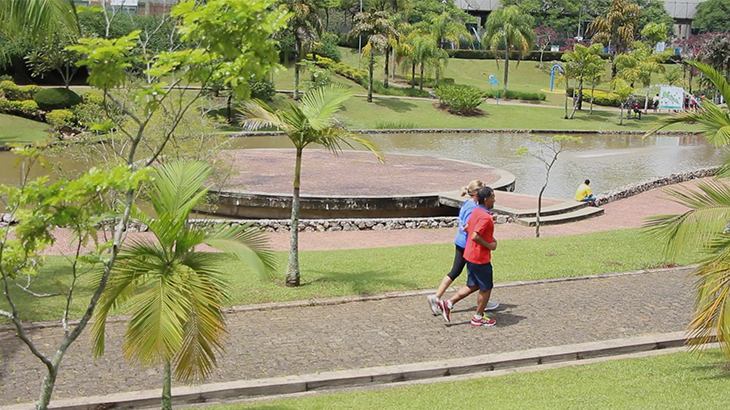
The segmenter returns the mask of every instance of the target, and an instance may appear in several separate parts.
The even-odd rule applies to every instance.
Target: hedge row
[[[617,94],[601,90],[594,90],[593,97],[593,104],[601,106],[620,107],[623,102]],[[583,104],[590,104],[591,98],[591,89],[583,89],[582,95],[583,95]],[[632,98],[634,102],[638,102],[643,109],[646,98],[647,97],[634,95]],[[567,95],[572,97],[574,90],[572,87],[566,90]],[[649,105],[651,107],[651,100]]]

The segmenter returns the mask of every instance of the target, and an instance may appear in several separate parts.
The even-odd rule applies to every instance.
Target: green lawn
[[[321,395],[303,398],[211,407],[210,410],[232,410],[255,409],[265,410],[314,409],[343,409],[347,408],[384,410],[389,409],[517,409],[690,409],[719,410],[727,408],[730,401],[730,370],[717,349],[701,355],[682,353],[612,361],[595,364],[484,378],[367,391]]]
[[[9,143],[30,143],[38,141],[43,141],[48,139],[52,136],[44,130],[49,128],[48,124],[27,119],[20,117],[3,114],[0,114],[0,146]]]
[[[442,128],[515,129],[595,130],[649,130],[660,116],[655,114],[643,115],[642,120],[624,119],[624,126],[619,125],[619,111],[594,111],[592,115],[588,115],[588,106],[584,103],[584,111],[577,112],[573,120],[564,120],[564,109],[537,105],[531,106],[495,104],[493,99],[479,106],[486,115],[475,117],[463,117],[434,108],[435,101],[382,98],[374,98],[373,103],[367,103],[365,98],[353,97],[344,104],[344,110],[339,114],[348,127],[355,129],[399,128],[383,126],[394,123],[403,125],[400,128]],[[694,125],[681,124],[666,129],[671,130],[688,130],[697,129]]]
[[[453,244],[440,244],[369,249],[331,251],[301,252],[300,257],[303,287],[295,288],[280,286],[284,279],[287,252],[278,252],[279,270],[275,283],[262,279],[236,261],[227,265],[230,272],[234,273],[230,290],[233,298],[229,304],[237,305],[352,295],[378,294],[391,291],[435,288],[451,266],[453,255]],[[501,240],[499,250],[495,255],[495,281],[500,282],[567,277],[641,269],[661,265],[664,261],[659,248],[636,230],[613,231],[562,237]],[[14,291],[24,319],[33,321],[58,319],[61,311],[60,299],[52,298],[36,299],[24,293]],[[38,276],[34,291],[42,293],[58,292],[58,281],[66,283],[69,263],[62,256],[47,257],[44,273]],[[79,317],[90,294],[89,279],[86,274],[77,292],[72,316]],[[689,254],[679,259],[681,265],[694,261]],[[466,274],[457,280],[456,286],[464,284]],[[579,267],[574,264],[575,260],[584,260]],[[7,308],[3,300],[0,309]],[[536,258],[540,260],[540,264],[534,264]]]

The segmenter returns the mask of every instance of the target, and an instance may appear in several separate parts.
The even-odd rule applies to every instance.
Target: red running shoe
[[[441,299],[438,303],[440,308],[442,312],[442,314],[446,322],[450,322],[450,313],[452,309],[452,308],[448,306],[448,301],[442,300]]]
[[[496,325],[496,321],[495,319],[491,319],[485,316],[481,317],[483,318],[478,319],[472,316],[471,323],[474,326],[492,326]]]

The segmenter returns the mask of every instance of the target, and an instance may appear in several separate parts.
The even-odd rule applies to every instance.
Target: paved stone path
[[[424,295],[372,301],[233,313],[228,316],[229,334],[226,352],[209,382],[260,378],[386,365],[401,364],[561,345],[683,330],[691,316],[691,282],[685,268],[661,272],[562,282],[543,283],[495,288],[493,296],[502,306],[491,315],[499,322],[494,328],[474,328],[467,323],[476,303],[473,296],[456,305],[451,326],[429,313]],[[160,384],[160,370],[137,367],[125,361],[121,353],[122,323],[109,324],[106,355],[98,361],[92,360],[87,338],[82,337],[65,358],[54,397],[63,398],[147,389]],[[0,405],[34,400],[43,373],[38,361],[7,331],[0,334]],[[47,350],[58,344],[58,328],[36,329],[31,334]]]
[[[228,315],[229,335],[225,353],[210,380],[214,382],[427,361],[610,339],[683,330],[690,320],[692,309],[692,282],[684,268],[660,272],[575,281],[544,283],[496,288],[492,297],[503,304],[493,315],[499,323],[495,328],[474,328],[467,323],[476,302],[473,296],[460,303],[453,315],[454,325],[447,326],[441,317],[431,317],[424,296],[416,296],[332,305],[239,312]],[[96,361],[91,358],[87,334],[83,334],[64,359],[53,398],[66,398],[146,389],[160,384],[160,369],[148,369],[129,364],[121,355],[122,323],[112,323],[109,327],[106,356]],[[646,215],[683,212],[679,205],[658,198],[665,196],[661,190],[653,190],[634,197],[607,204],[605,216],[571,224],[543,228],[546,237],[639,226]],[[13,331],[0,330],[0,405],[35,400],[44,371],[39,362],[15,337]],[[304,249],[333,249],[451,242],[454,229],[370,232],[338,232],[304,235]],[[58,345],[60,328],[33,329],[30,334],[47,354]],[[499,238],[532,236],[535,230],[510,224],[497,226]],[[282,247],[288,234],[271,235],[274,247]],[[63,247],[54,247],[54,253],[64,253]],[[495,279],[499,281],[499,272],[496,266]],[[683,184],[692,187],[697,181]]]

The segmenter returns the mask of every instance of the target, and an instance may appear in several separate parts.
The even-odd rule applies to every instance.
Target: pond
[[[653,136],[645,139],[640,135],[611,135],[590,134],[581,136],[583,143],[570,145],[570,150],[561,154],[551,171],[550,180],[545,195],[560,198],[571,198],[577,186],[585,179],[590,179],[595,194],[664,175],[719,165],[724,157],[724,150],[710,146],[700,136]],[[484,164],[509,171],[516,176],[516,192],[537,195],[545,179],[545,165],[533,157],[516,155],[516,151],[523,146],[533,149],[537,147],[528,134],[445,134],[441,133],[405,134],[382,134],[368,136],[385,153],[413,154],[461,160]],[[235,148],[284,148],[292,146],[285,136],[270,137],[243,137],[234,142]]]
[[[653,136],[645,139],[638,135],[581,135],[583,143],[570,145],[570,150],[561,154],[551,172],[550,181],[545,195],[560,198],[571,198],[577,186],[586,178],[591,180],[594,193],[599,193],[664,175],[718,165],[724,158],[724,150],[711,147],[698,136]],[[385,153],[394,153],[413,154],[461,160],[484,164],[509,171],[516,176],[516,192],[537,195],[545,177],[545,166],[533,157],[516,155],[516,151],[521,147],[536,148],[528,134],[459,134],[428,133],[424,134],[380,134],[369,136]],[[290,142],[283,136],[268,137],[240,137],[233,142],[233,148],[291,148]],[[0,184],[14,184],[18,182],[19,171],[14,167],[15,157],[12,153],[0,152]],[[79,167],[69,161],[62,160],[63,167]],[[44,171],[34,168],[32,176],[40,175]]]

